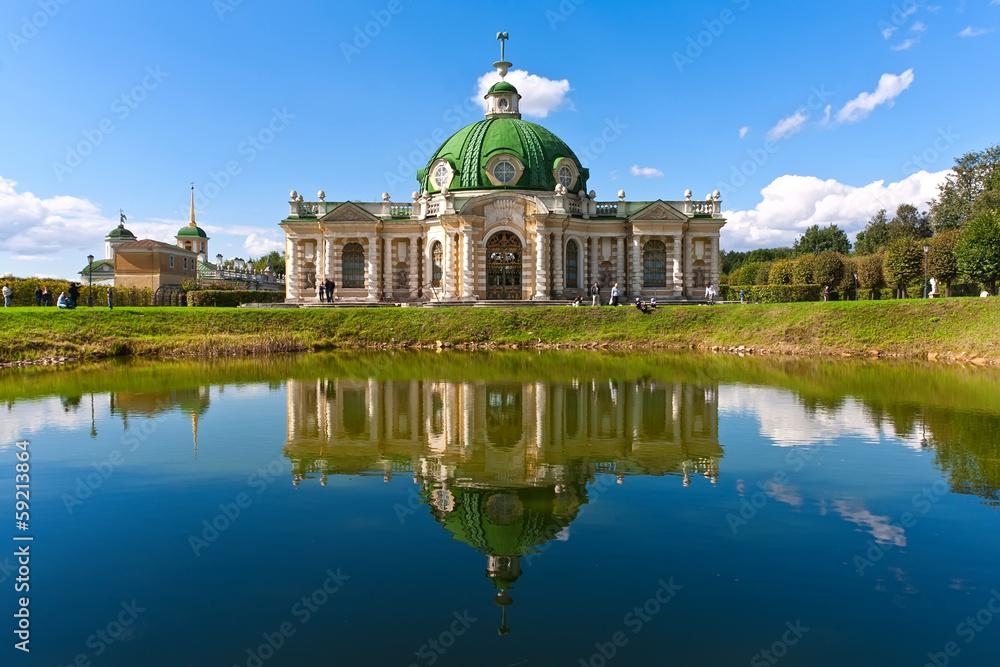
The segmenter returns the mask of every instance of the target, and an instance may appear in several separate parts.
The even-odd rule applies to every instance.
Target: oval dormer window
[[[501,98],[498,102],[498,107],[500,111],[507,111],[509,107],[509,101],[505,98]]]
[[[567,189],[571,188],[574,182],[574,175],[572,169],[564,165],[559,170],[558,175],[560,183]]]
[[[433,175],[433,181],[439,190],[448,186],[451,180],[451,174],[447,165],[443,164],[439,164],[435,169]]]
[[[513,181],[516,175],[516,169],[509,161],[503,160],[495,165],[493,169],[493,176],[501,185],[508,185]]]

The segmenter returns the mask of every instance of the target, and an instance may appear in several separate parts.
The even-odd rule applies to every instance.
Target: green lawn
[[[968,357],[1000,361],[1000,299],[949,299],[756,305],[668,306],[643,315],[632,307],[571,308],[321,309],[285,310],[212,308],[80,308],[74,311],[30,307],[6,309],[0,313],[0,361],[59,356],[90,358],[127,355],[223,356],[344,348],[408,346],[433,346],[439,341],[456,345],[541,346],[559,345],[625,347],[747,347],[779,353],[868,355],[876,351],[893,356],[921,356],[965,353]]]

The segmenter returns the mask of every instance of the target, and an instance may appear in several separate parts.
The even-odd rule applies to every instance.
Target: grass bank
[[[664,307],[645,315],[632,308],[510,308],[274,310],[195,308],[138,308],[57,310],[52,308],[12,308],[0,312],[0,362],[59,356],[93,359],[118,356],[190,356],[211,357],[358,348],[452,346],[548,347],[557,345],[579,347],[738,348],[777,354],[965,358],[1000,362],[1000,298],[890,301]]]

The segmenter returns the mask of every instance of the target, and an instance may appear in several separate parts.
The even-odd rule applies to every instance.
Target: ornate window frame
[[[493,185],[499,187],[513,187],[517,185],[524,173],[525,169],[524,165],[518,158],[513,155],[505,153],[501,153],[494,156],[488,161],[485,167],[486,176]],[[495,177],[493,171],[498,164],[505,161],[508,162],[515,168],[515,174],[513,179],[508,183],[502,183]]]
[[[428,185],[430,190],[439,192],[445,187],[450,188],[457,174],[456,170],[448,160],[443,159],[439,159],[432,164],[429,173],[429,181]],[[440,186],[435,177],[436,173],[440,167],[444,167],[448,170],[449,177],[445,186]]]
[[[363,289],[365,286],[365,250],[362,244],[355,242],[344,244],[341,253],[341,288],[346,289]],[[360,281],[357,279],[360,274]]]
[[[560,171],[565,167],[569,169],[572,175],[572,181],[570,185],[566,187],[568,191],[573,192],[576,187],[580,185],[580,172],[577,166],[573,160],[569,158],[564,157],[556,160],[555,164],[552,170],[552,174],[554,179],[557,184],[561,184],[560,175]]]
[[[642,261],[643,277],[643,287],[662,288],[667,287],[667,264],[668,258],[667,245],[662,239],[654,238],[643,243],[643,257]]]

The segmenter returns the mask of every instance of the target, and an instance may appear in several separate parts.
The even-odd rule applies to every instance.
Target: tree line
[[[928,203],[928,210],[923,212],[910,203],[898,206],[892,217],[883,209],[874,215],[852,245],[846,233],[834,224],[824,227],[813,225],[797,238],[793,247],[722,253],[722,272],[730,285],[820,284],[836,289],[862,288],[871,291],[891,287],[900,298],[923,282],[925,262],[929,276],[945,286],[945,295],[950,297],[953,283],[960,280],[980,283],[994,296],[1000,275],[1000,144],[983,150],[970,152],[956,159],[952,174],[939,187],[938,197]]]

